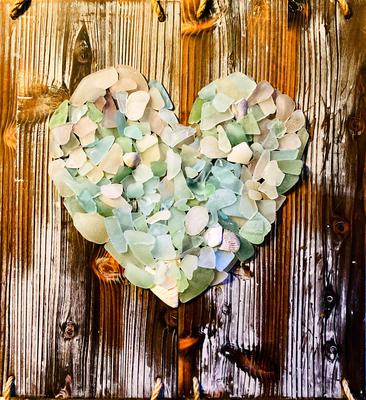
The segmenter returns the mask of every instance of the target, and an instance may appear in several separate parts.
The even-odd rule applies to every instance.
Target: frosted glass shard
[[[127,137],[138,140],[143,138],[143,134],[141,130],[138,125],[130,125],[132,126],[127,126],[124,130],[124,135]]]
[[[105,222],[106,230],[108,234],[110,241],[115,249],[120,253],[125,253],[127,250],[127,243],[120,225],[118,220],[119,219],[114,216],[110,217],[105,218]]]
[[[209,130],[213,128],[217,125],[225,121],[232,119],[233,115],[230,110],[223,112],[218,112],[212,104],[211,102],[207,102],[202,105],[201,117],[200,128],[202,130]]]
[[[215,262],[216,266],[216,270],[220,271],[224,271],[225,269],[229,267],[230,263],[234,260],[235,256],[235,254],[234,253],[220,250],[216,250],[218,251],[215,251],[215,258],[216,258]]]
[[[129,262],[124,265],[125,269],[124,275],[132,284],[145,289],[151,288],[153,289],[154,284],[153,275],[147,272],[143,269],[138,267],[134,264]]]
[[[240,199],[239,209],[243,217],[247,219],[251,219],[257,212],[258,210],[256,202],[248,197],[247,193],[243,193]]]
[[[105,108],[104,106],[103,113],[103,120],[101,124],[103,127],[108,128],[115,128],[118,126],[117,121],[117,115],[119,114],[116,107],[113,99],[111,95],[107,94],[105,97],[106,101]]]
[[[112,184],[102,185],[100,186],[101,194],[111,199],[115,199],[120,197],[122,195],[123,187],[121,184],[114,184],[116,183]]]
[[[56,127],[51,130],[52,135],[54,139],[58,145],[65,145],[70,139],[71,132],[73,127],[73,124],[68,123],[68,124],[61,125]]]
[[[176,255],[176,251],[173,246],[172,240],[170,235],[166,234],[165,235],[161,235],[157,237],[156,238],[155,245],[152,251],[153,256],[157,259],[162,260],[172,260],[176,259],[177,253]]]
[[[217,128],[218,134],[218,146],[219,150],[220,150],[226,154],[227,154],[231,151],[232,147],[230,142],[225,131],[221,125],[220,124]]]
[[[138,151],[142,153],[152,146],[158,143],[158,140],[156,135],[152,134],[153,135],[145,135],[142,139],[138,140],[137,140],[135,144]]]
[[[91,242],[99,244],[105,244],[108,240],[108,235],[105,228],[104,218],[96,213],[75,213],[73,217],[73,222],[75,227],[83,237]]]
[[[135,183],[131,183],[126,187],[125,192],[127,197],[131,199],[132,198],[137,198],[135,199],[141,198],[144,194],[143,184],[141,182],[137,182]]]
[[[260,135],[260,130],[257,122],[253,114],[249,112],[249,113],[242,118],[239,122],[243,128],[246,135]]]
[[[150,167],[147,166],[143,164],[139,164],[135,169],[132,174],[134,178],[136,181],[137,182],[145,183],[146,182],[153,177],[153,173]]]
[[[85,153],[82,147],[79,147],[71,152],[67,160],[66,161],[66,167],[69,168],[81,168],[87,160],[86,154]]]
[[[167,172],[167,179],[170,180],[174,179],[178,174],[181,170],[181,165],[182,161],[180,155],[176,153],[171,149],[168,149],[166,156]]]
[[[306,121],[303,112],[300,110],[295,110],[285,124],[286,125],[287,133],[294,133],[298,131],[305,126]]]
[[[82,79],[72,95],[70,99],[70,103],[75,106],[80,106],[88,101],[93,102],[105,94],[105,90],[113,85],[118,79],[118,75],[116,69],[111,67],[96,72],[86,76]]]
[[[171,216],[171,212],[167,209],[165,209],[157,212],[146,220],[148,224],[154,224],[157,222],[161,221],[165,221],[169,220]]]
[[[223,234],[223,239],[221,244],[219,248],[219,250],[236,253],[240,248],[240,241],[236,235],[232,232],[230,230],[224,229]]]
[[[254,91],[256,87],[256,82],[244,74],[239,72],[235,72],[224,78],[220,79],[216,81],[217,91],[223,93],[228,96],[233,98],[237,101],[243,98],[248,99]]]
[[[233,147],[231,152],[228,154],[227,159],[228,161],[243,164],[248,164],[250,161],[252,157],[253,153],[252,151],[246,142],[243,142]]]
[[[97,166],[103,159],[107,154],[110,149],[111,148],[114,141],[114,137],[110,136],[106,136],[108,137],[103,138],[97,142],[96,142],[94,146],[85,150],[92,163]]]
[[[219,112],[223,113],[224,112],[233,104],[234,100],[234,99],[228,96],[223,93],[217,93],[213,99],[212,102],[213,107]]]
[[[235,203],[236,201],[236,197],[233,191],[232,191],[228,189],[217,189],[209,198],[209,199],[206,205],[210,209],[219,210],[225,207],[227,207]]]
[[[206,208],[201,206],[195,206],[190,209],[186,215],[185,219],[185,223],[186,233],[191,236],[198,235],[207,225],[209,220],[209,216],[208,212]]]
[[[302,144],[302,143],[298,135],[294,133],[290,133],[292,134],[287,134],[283,136],[283,137],[279,139],[279,149],[282,150],[295,150],[300,148]]]
[[[269,233],[271,229],[271,225],[267,219],[258,212],[252,219],[247,221],[242,227],[239,232],[240,235],[251,243],[256,244],[261,244],[264,240],[265,236]]]
[[[189,124],[192,124],[200,122],[201,118],[202,107],[204,102],[201,98],[198,97],[193,104],[191,110],[190,115],[188,121]]]
[[[118,80],[131,79],[136,83],[138,91],[139,90],[146,91],[147,93],[148,89],[148,86],[146,80],[142,74],[138,71],[132,67],[125,65],[117,65],[116,70],[117,68],[118,76]]]
[[[149,105],[155,110],[159,111],[161,109],[165,106],[165,102],[157,88],[150,88],[149,92],[150,96],[150,101]]]
[[[248,104],[251,106],[257,103],[260,103],[266,100],[270,97],[271,97],[274,91],[274,89],[270,83],[264,80],[259,82],[258,83],[255,89],[251,95],[248,100]]]
[[[97,124],[91,120],[88,116],[84,116],[74,125],[73,130],[80,138],[84,137],[93,132],[98,128]]]
[[[214,166],[211,170],[212,174],[219,180],[220,184],[221,187],[232,190],[234,193],[239,194],[241,193],[243,185],[241,181],[230,171],[225,170],[224,168],[219,168],[221,167]]]
[[[284,94],[281,94],[277,96],[276,101],[276,105],[277,109],[276,118],[282,121],[286,122],[293,112],[295,108],[295,104],[293,100],[288,96]]]
[[[260,156],[260,157],[257,162],[253,173],[253,178],[254,180],[258,180],[262,178],[263,177],[263,173],[266,166],[269,163],[270,159],[270,153],[268,150],[264,150]]]
[[[225,153],[219,149],[219,145],[218,141],[215,137],[211,136],[206,136],[201,139],[200,145],[200,149],[201,153],[207,157],[212,159],[226,157],[226,153]]]
[[[123,155],[123,160],[126,165],[131,168],[136,168],[140,163],[141,159],[140,155],[136,152],[130,152]]]
[[[280,160],[282,161],[278,161],[278,166],[281,170],[283,172],[286,174],[298,175],[301,173],[303,165],[303,161],[301,160]]]
[[[294,175],[286,174],[280,186],[277,188],[278,194],[283,194],[290,190],[298,181],[299,180],[299,176],[298,175]]]
[[[87,102],[87,106],[88,112],[87,110],[87,115],[93,122],[98,123],[102,121],[103,117],[103,113],[98,109],[94,103]]]
[[[223,236],[223,230],[221,226],[222,225],[216,225],[207,229],[204,235],[204,237],[206,244],[210,247],[215,247],[219,246],[222,242]]]
[[[169,110],[173,110],[174,108],[174,106],[172,102],[168,93],[163,85],[159,82],[155,80],[150,80],[149,83],[149,87],[152,88],[156,88],[159,92],[163,99],[165,104],[165,108]]]
[[[212,269],[215,268],[216,259],[214,250],[210,247],[202,247],[199,254],[198,261],[198,265],[199,267],[208,268]]]
[[[217,87],[216,86],[216,81],[207,85],[201,89],[198,93],[199,98],[206,101],[212,100],[215,96]]]
[[[132,121],[136,121],[140,119],[144,115],[145,109],[147,105],[150,100],[150,94],[144,91],[137,91],[130,94],[127,99],[126,106],[126,117]]]
[[[266,182],[261,183],[258,189],[261,192],[270,199],[276,199],[278,196],[278,194],[276,186],[272,185],[265,181]]]

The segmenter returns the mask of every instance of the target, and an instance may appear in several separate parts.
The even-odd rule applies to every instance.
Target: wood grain
[[[364,67],[366,55],[355,35],[357,31],[362,33],[362,42],[366,39],[364,30],[366,1],[353,2],[354,16],[346,22],[335,5],[325,0],[291,2],[259,0],[250,1],[214,2],[212,16],[206,20],[196,21],[193,13],[198,1],[184,0],[182,13],[183,17],[182,114],[186,118],[198,88],[218,77],[237,70],[245,72],[258,80],[267,79],[277,88],[293,97],[307,115],[311,137],[302,181],[290,195],[270,236],[249,265],[254,275],[252,279],[241,279],[234,276],[229,283],[212,289],[201,298],[179,308],[179,341],[199,338],[199,345],[180,353],[179,394],[189,395],[191,378],[198,375],[204,392],[211,397],[277,396],[293,398],[342,397],[340,379],[345,376],[349,379],[354,394],[361,393],[364,387],[364,336],[357,333],[357,341],[352,343],[356,330],[363,332],[365,275],[364,266],[365,247],[364,222],[364,156],[365,152],[363,103],[365,83]],[[351,134],[347,122],[353,114],[361,128],[355,128],[358,134]],[[273,372],[270,379],[264,379],[267,368]]]
[[[149,397],[157,375],[162,376],[168,398],[176,395],[176,322],[168,309],[150,293],[130,286],[105,285],[97,280],[91,270],[92,260],[98,249],[82,239],[72,226],[71,222],[48,177],[48,137],[47,120],[54,107],[73,90],[82,77],[94,70],[124,62],[138,68],[148,77],[164,82],[175,103],[179,105],[180,65],[180,43],[179,4],[171,0],[163,4],[169,19],[161,25],[151,10],[149,1],[116,2],[62,1],[33,1],[30,10],[15,23],[8,20],[9,5],[1,5],[1,36],[7,40],[1,42],[1,174],[2,278],[1,295],[0,368],[2,381],[10,373],[15,375],[17,394],[31,396],[54,396],[63,387],[66,374],[72,375],[72,396],[89,397]]]

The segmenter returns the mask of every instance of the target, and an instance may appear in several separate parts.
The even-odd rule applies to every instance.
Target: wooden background
[[[366,102],[366,0],[349,0],[354,15],[346,21],[336,3],[328,0],[209,0],[207,15],[199,21],[196,16],[199,0],[169,0],[162,3],[168,19],[160,24],[148,0],[34,0],[26,14],[14,22],[9,19],[10,2],[0,2],[0,217],[1,221],[0,352],[0,384],[12,373],[16,378],[16,394],[20,396],[54,396],[64,384],[65,375],[72,375],[72,397],[102,397],[141,398],[150,396],[156,376],[162,376],[165,398],[190,396],[192,376],[197,376],[207,397],[245,397],[249,396],[301,398],[342,398],[341,378],[347,378],[356,397],[363,397],[364,389],[365,198]],[[229,284],[214,288],[198,299],[176,310],[169,309],[148,292],[130,286],[100,283],[90,269],[99,249],[84,241],[75,231],[47,175],[48,157],[47,119],[57,103],[66,98],[83,76],[94,70],[118,63],[126,63],[138,68],[148,77],[161,80],[170,92],[182,120],[186,121],[193,100],[199,88],[213,79],[233,71],[243,71],[258,80],[265,79],[294,98],[308,119],[311,138],[302,181],[290,195],[270,236],[250,264],[236,270]]]

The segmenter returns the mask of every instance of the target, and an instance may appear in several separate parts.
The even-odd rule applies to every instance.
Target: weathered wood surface
[[[47,117],[56,104],[61,101],[85,74],[105,66],[127,63],[140,69],[145,75],[165,83],[175,103],[179,105],[180,67],[180,4],[171,0],[163,4],[169,17],[165,24],[160,24],[151,10],[150,1],[33,1],[29,11],[15,23],[9,20],[9,4],[1,3],[1,95],[1,209],[2,225],[1,256],[2,264],[0,354],[1,379],[10,374],[15,374],[17,394],[54,396],[63,385],[67,372],[73,376],[72,395],[85,397],[149,397],[157,375],[163,375],[168,397],[176,397],[176,332],[168,310],[149,292],[126,286],[100,285],[91,270],[91,261],[96,250],[76,233],[67,214],[48,177],[48,142]]]
[[[29,11],[15,23],[8,18],[9,2],[0,2],[0,133],[1,264],[0,311],[0,381],[15,374],[17,395],[52,396],[63,386],[66,373],[73,376],[72,396],[85,397],[149,397],[157,375],[161,375],[165,385],[165,396],[174,398],[189,394],[192,376],[198,376],[204,392],[211,397],[227,396],[342,397],[340,379],[346,376],[356,396],[364,387],[364,332],[362,323],[364,312],[364,169],[366,142],[366,101],[365,42],[366,0],[350,0],[354,16],[346,22],[335,4],[327,0],[225,0],[209,2],[210,13],[200,22],[195,15],[199,0],[162,2],[169,18],[161,25],[152,13],[149,1],[89,1],[33,0]],[[93,70],[123,62],[140,68],[146,75],[164,81],[185,121],[198,88],[217,77],[238,69],[258,79],[267,79],[276,87],[294,97],[308,117],[311,135],[303,180],[289,198],[270,237],[246,270],[238,270],[230,283],[213,289],[199,299],[178,309],[178,331],[176,314],[147,292],[130,287],[101,284],[91,272],[91,263],[98,250],[80,238],[73,228],[47,176],[48,153],[47,116],[57,102],[66,97],[82,76]],[[275,379],[257,379],[258,369],[273,366]],[[239,357],[235,349],[251,351],[254,359]],[[242,371],[235,362],[244,363],[251,373]]]

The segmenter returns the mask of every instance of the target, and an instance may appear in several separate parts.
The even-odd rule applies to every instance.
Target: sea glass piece
[[[225,124],[225,130],[229,140],[232,146],[238,145],[239,144],[243,142],[247,142],[249,140],[248,139],[241,124],[235,121],[231,121]]]
[[[226,170],[223,168],[215,165],[211,170],[213,176],[217,178],[222,188],[230,189],[232,191],[237,194],[240,194],[243,186],[242,182],[230,171]]]
[[[298,131],[305,126],[305,122],[306,124],[304,113],[300,110],[295,110],[285,124],[287,131],[287,133],[294,133]]]
[[[103,159],[107,154],[111,147],[114,141],[114,137],[110,136],[101,139],[92,147],[85,150],[92,163],[97,166]]]
[[[232,119],[233,115],[229,109],[224,112],[218,112],[212,104],[211,102],[207,102],[202,105],[201,115],[200,130],[209,130],[213,128],[217,125],[228,120]]]
[[[257,205],[255,200],[249,198],[247,193],[243,192],[241,198],[240,197],[239,209],[242,216],[247,219],[250,219],[256,214],[258,210]]]
[[[143,164],[139,164],[135,169],[132,174],[136,182],[146,183],[144,182],[146,182],[153,177],[153,173],[150,167],[147,166]]]
[[[91,120],[88,116],[84,116],[74,125],[73,130],[80,138],[84,137],[93,132],[98,128],[97,124]]]
[[[303,161],[301,160],[281,160],[277,162],[278,166],[281,170],[283,172],[286,174],[298,175],[301,173],[303,165]]]
[[[268,185],[277,186],[281,184],[285,176],[285,174],[279,169],[277,161],[273,160],[267,163],[263,171],[262,177]]]
[[[148,218],[147,219],[147,223],[150,224],[154,224],[157,222],[161,221],[165,221],[169,220],[171,216],[171,212],[167,209],[156,212],[154,215],[153,215]]]
[[[270,199],[276,199],[278,195],[278,192],[276,186],[272,185],[271,186],[268,182],[264,181],[263,184],[262,182],[258,188],[258,190],[261,192]]]
[[[206,242],[209,247],[216,247],[220,245],[221,245],[223,238],[223,229],[221,225],[218,224],[209,228],[208,228],[204,234],[204,238]]]
[[[137,89],[137,85],[136,81],[128,77],[122,77],[109,89],[114,98],[117,94],[119,92],[126,92],[133,91]]]
[[[192,124],[200,122],[201,118],[202,106],[204,102],[205,101],[198,97],[197,97],[192,106],[190,114],[188,121],[189,124]]]
[[[105,94],[105,90],[113,85],[118,79],[118,75],[116,69],[112,67],[108,67],[110,68],[103,69],[86,76],[82,79],[72,95],[70,99],[70,103],[75,106],[80,106],[88,101],[93,102]]]
[[[154,80],[150,80],[149,82],[149,86],[150,88],[154,88],[158,90],[160,94],[163,99],[165,104],[165,108],[169,110],[173,110],[174,108],[174,106],[172,102],[168,93],[163,85],[158,81]]]
[[[164,260],[174,260],[176,257],[176,250],[175,250],[173,245],[171,236],[167,234],[163,235],[161,235],[157,237],[156,238],[155,245],[152,252],[153,256],[157,259]]]
[[[167,172],[167,179],[170,180],[174,179],[178,174],[181,170],[181,165],[182,161],[180,155],[172,150],[173,149],[168,149],[166,156]]]
[[[224,112],[228,110],[228,109],[234,101],[234,99],[228,96],[223,93],[217,93],[213,99],[212,102],[213,107],[219,112],[223,113]]]
[[[190,209],[186,215],[185,219],[185,223],[186,233],[191,236],[198,235],[207,225],[209,220],[209,216],[208,212],[206,208],[202,206],[195,206]]]
[[[244,74],[240,72],[234,72],[226,77],[218,80],[216,82],[218,92],[224,93],[226,95],[233,98],[237,101],[243,98],[248,99],[255,89],[256,85],[255,81],[250,78]]]
[[[262,200],[257,203],[258,206],[258,210],[271,224],[275,222],[276,218],[276,209],[277,205],[275,200]]]
[[[183,303],[185,303],[196,297],[206,290],[214,279],[215,278],[215,274],[214,270],[210,269],[202,268],[198,268],[193,272],[193,276],[191,280],[189,280],[189,286],[184,292],[179,294],[179,300]]]
[[[217,138],[212,136],[206,136],[204,137],[203,137],[200,143],[200,149],[201,153],[207,157],[212,158],[212,159],[225,157],[228,155],[219,149],[219,143]]]
[[[214,250],[210,247],[206,246],[208,247],[202,247],[200,250],[198,260],[198,266],[200,267],[207,268],[211,268],[211,269],[215,268],[216,259]]]
[[[274,91],[274,89],[270,83],[264,80],[259,82],[258,83],[255,89],[252,93],[248,100],[249,105],[251,106],[257,103],[260,103],[266,100],[270,97],[271,97]]]
[[[277,188],[278,194],[283,194],[287,192],[298,182],[299,178],[299,176],[298,175],[294,175],[286,174],[280,186]]]
[[[49,121],[48,125],[50,129],[53,129],[59,126],[64,125],[66,124],[68,116],[69,102],[65,99],[56,109],[52,115]]]
[[[137,125],[130,125],[132,126],[127,126],[124,130],[124,134],[125,136],[136,140],[141,139],[143,138],[143,134],[139,126]]]
[[[243,164],[248,164],[250,161],[252,157],[253,153],[252,151],[246,142],[243,142],[233,147],[231,152],[228,154],[227,159],[228,161]]]
[[[86,154],[85,153],[82,147],[79,147],[71,152],[66,162],[66,167],[69,168],[78,168],[82,167],[87,160]]]
[[[70,123],[74,124],[80,120],[87,112],[88,111],[88,107],[85,103],[84,105],[77,107],[75,107],[71,105],[69,105],[69,117],[68,119]],[[103,99],[105,98],[103,97],[102,97]]]
[[[152,134],[153,135],[148,135],[142,136],[144,137],[139,140],[137,140],[135,144],[137,149],[140,153],[142,153],[154,145],[158,143],[158,140],[156,135]]]
[[[125,276],[132,284],[145,289],[151,288],[153,289],[154,284],[153,275],[147,272],[143,269],[136,266],[135,264],[131,263],[127,263],[124,265],[125,269],[124,274]]]
[[[258,180],[262,178],[263,177],[263,173],[266,166],[269,163],[270,159],[270,154],[271,154],[268,150],[264,150],[260,156],[255,166],[253,174],[253,178],[254,180]],[[254,187],[252,187],[252,189],[257,189]]]
[[[161,177],[165,176],[166,174],[167,169],[167,165],[165,161],[159,160],[161,161],[153,161],[151,164],[151,169],[154,175],[154,176]]]
[[[160,93],[158,89],[153,87],[154,88],[150,88],[149,92],[150,96],[150,105],[153,109],[158,111],[164,107],[165,106],[165,102]]]
[[[198,93],[199,98],[206,101],[212,100],[215,97],[217,89],[216,82],[216,81],[207,85],[201,89]]]
[[[220,250],[216,250],[218,251],[215,251],[215,264],[216,270],[220,271],[224,271],[230,264],[234,259],[235,258],[235,254],[234,253]]]
[[[130,152],[123,155],[123,160],[126,165],[131,168],[136,168],[140,163],[141,159],[140,155],[136,152]]]
[[[173,308],[177,308],[178,306],[178,292],[181,287],[178,287],[178,285],[168,289],[162,286],[158,285],[155,286],[151,288],[151,290],[157,297],[161,299],[164,303]],[[187,286],[183,286],[184,289]]]
[[[188,280],[191,280],[193,276],[194,271],[197,269],[198,265],[198,257],[195,255],[186,254],[183,258],[180,264],[180,267],[186,276]]]
[[[264,240],[265,236],[269,233],[271,229],[271,225],[267,219],[258,212],[254,217],[246,222],[242,227],[239,232],[240,235],[251,243],[256,244],[261,244]]]
[[[102,185],[100,186],[101,194],[111,199],[115,199],[121,196],[122,194],[123,189],[123,185],[114,183],[112,184]]]
[[[135,199],[142,197],[144,194],[143,184],[140,182],[134,182],[136,183],[131,183],[127,186],[125,191],[128,198],[137,198]]]
[[[73,222],[75,227],[80,233],[83,237],[91,242],[99,244],[105,244],[108,240],[108,235],[105,228],[104,218],[97,213],[75,213],[73,217]]]
[[[240,121],[240,123],[243,128],[246,135],[258,135],[261,133],[257,122],[254,116],[251,112],[247,112],[249,113],[243,117]]]
[[[279,149],[282,150],[295,150],[300,148],[302,144],[302,143],[298,135],[294,133],[284,135],[282,138],[279,139]]]
[[[125,238],[117,217],[113,216],[105,218],[105,222],[106,230],[108,234],[110,241],[115,249],[120,253],[125,253],[127,250],[127,242]]]
[[[224,129],[220,124],[217,128],[218,134],[218,146],[219,150],[227,154],[231,151],[232,147],[230,142]]]
[[[94,103],[88,102],[87,105],[87,110],[88,108],[87,115],[93,122],[98,123],[102,121],[103,119],[104,114],[98,109]]]
[[[69,123],[66,124],[57,126],[51,130],[52,134],[52,135],[54,139],[58,145],[65,145],[70,139],[71,132],[73,127],[73,124]]]
[[[118,92],[113,96],[115,97],[117,101],[118,109],[120,112],[120,113],[124,115],[126,112],[126,105],[128,94],[127,92],[121,91],[122,92]]]
[[[297,158],[300,159],[303,157],[303,154],[306,146],[309,140],[309,134],[305,128],[301,128],[297,134],[297,135],[301,142],[301,146],[300,146]]]
[[[147,92],[149,89],[146,80],[142,74],[132,67],[125,65],[119,65],[116,67],[118,74],[119,80],[130,79],[131,79],[136,83],[137,87],[136,89],[139,90]]]
[[[227,229],[224,229],[223,234],[223,239],[221,245],[220,244],[219,250],[236,253],[240,248],[240,241],[236,234]]]
[[[282,121],[286,122],[293,112],[295,108],[295,104],[293,100],[287,95],[283,94],[279,94],[276,99],[276,107],[277,109],[276,118]]]
[[[132,121],[136,121],[140,119],[144,115],[145,109],[147,105],[150,100],[150,94],[144,91],[137,91],[130,94],[127,99],[126,106],[126,117]]]

